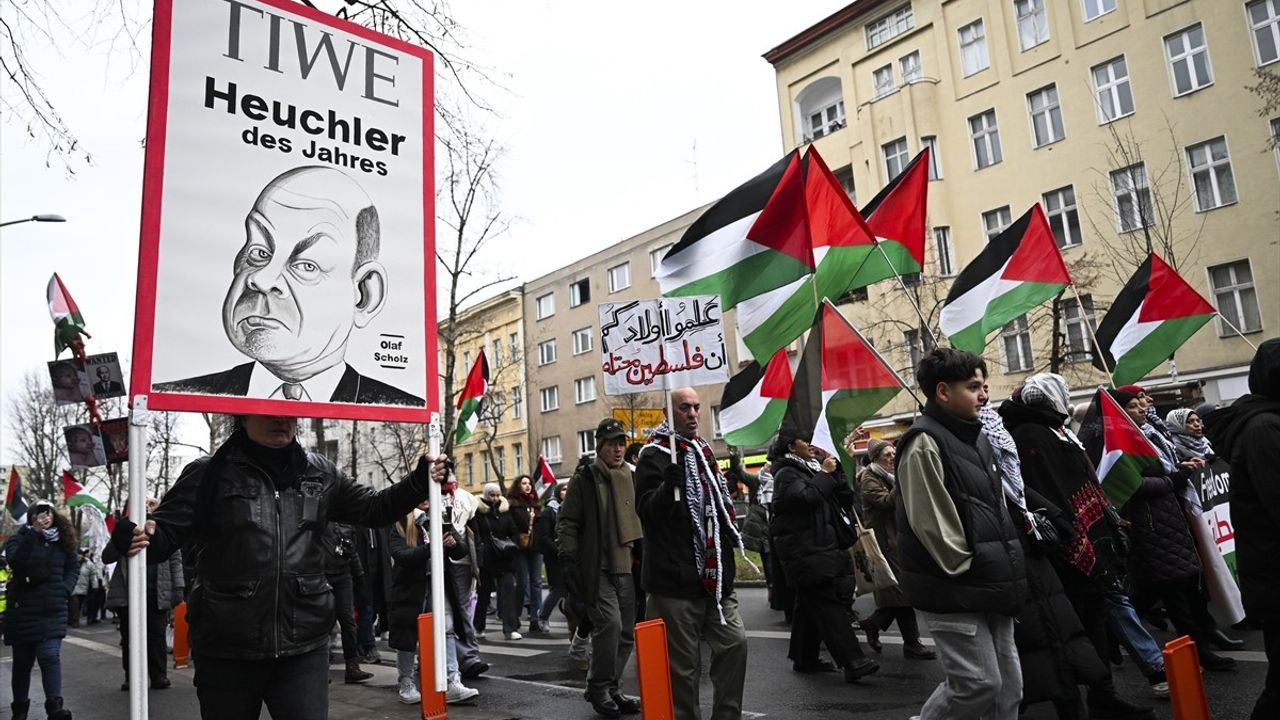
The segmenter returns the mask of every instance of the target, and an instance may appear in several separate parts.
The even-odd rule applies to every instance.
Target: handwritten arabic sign
[[[729,372],[719,298],[715,296],[687,297],[600,304],[601,347],[605,394],[616,395],[726,382]]]

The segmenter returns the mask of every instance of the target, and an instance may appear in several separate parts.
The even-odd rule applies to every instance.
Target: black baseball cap
[[[598,424],[595,435],[596,442],[601,443],[616,439],[628,437],[623,425],[621,421],[612,418],[608,418],[603,420]]]

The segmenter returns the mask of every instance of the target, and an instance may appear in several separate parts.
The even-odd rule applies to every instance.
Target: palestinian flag
[[[80,483],[76,481],[69,471],[63,470],[62,478],[64,489],[64,503],[69,508],[73,508],[88,504],[97,508],[105,515],[109,512],[104,504],[86,491]]]
[[[1110,395],[1100,387],[1081,425],[1081,439],[1097,471],[1097,475],[1104,492],[1116,507],[1123,507],[1141,485],[1143,471],[1159,459],[1157,450]]]
[[[768,442],[781,424],[792,388],[793,379],[786,348],[777,351],[764,368],[754,361],[730,380],[723,391],[719,420],[724,439],[729,444],[740,447],[760,445]]]
[[[455,444],[461,444],[474,432],[479,423],[479,417],[490,377],[486,355],[482,348],[468,375],[457,404],[458,414],[455,438]]]
[[[1201,295],[1156,254],[1152,253],[1123,287],[1097,328],[1097,337],[1103,357],[1095,357],[1094,364],[1100,369],[1110,369],[1115,386],[1135,383],[1169,357],[1217,312]]]
[[[89,334],[84,329],[84,320],[74,300],[66,289],[58,275],[54,272],[47,286],[47,300],[50,314],[55,326],[55,357],[60,354],[83,334],[88,338]]]
[[[848,282],[848,289],[857,289],[897,275],[921,272],[924,264],[929,157],[930,149],[925,147],[906,168],[862,208],[862,214],[884,253],[878,249],[868,255],[861,267]]]
[[[803,169],[798,151],[793,151],[764,172],[724,196],[694,222],[661,261],[656,276],[663,296],[719,295],[723,309],[728,310],[745,300],[804,278],[812,272],[812,259],[806,225]]]
[[[811,444],[839,455],[846,472],[851,479],[856,466],[843,447],[844,439],[864,421],[873,416],[901,390],[902,386],[896,374],[867,341],[830,302],[824,301],[806,343],[795,377],[782,426],[812,435]]]
[[[538,465],[534,474],[534,492],[540,499],[548,489],[555,486],[557,482],[555,475],[545,457],[540,455],[538,459]]]
[[[22,489],[20,476],[16,467],[11,467],[5,502],[6,507],[15,524],[20,526],[26,524],[28,507]]]
[[[988,243],[983,250],[956,278],[946,299],[940,318],[941,328],[955,348],[981,354],[989,335],[1062,291],[1072,281],[1041,206],[1037,204]]]

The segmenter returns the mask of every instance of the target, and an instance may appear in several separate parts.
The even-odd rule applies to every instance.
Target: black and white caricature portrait
[[[271,179],[252,202],[244,219],[244,242],[234,254],[232,270],[221,311],[222,329],[228,341],[247,361],[217,372],[155,383],[156,391],[241,396],[256,398],[423,407],[423,398],[357,371],[347,356],[354,335],[370,325],[384,309],[395,290],[380,256],[382,238],[378,207],[361,184],[344,171],[328,166],[295,167]]]
[[[64,436],[67,444],[69,464],[72,469],[83,469],[107,464],[106,454],[100,437],[91,426],[84,424],[64,427]]]
[[[85,371],[83,364],[76,360],[58,360],[47,363],[52,385],[54,398],[57,405],[77,404],[84,402],[85,397],[90,394],[90,383]]]
[[[116,353],[103,353],[86,357],[85,362],[86,373],[91,384],[93,395],[98,399],[118,397],[124,396],[126,392],[123,382],[123,377]]]

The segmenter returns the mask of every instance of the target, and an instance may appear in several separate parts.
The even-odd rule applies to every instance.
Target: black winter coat
[[[67,633],[68,602],[79,575],[79,562],[75,556],[67,554],[61,541],[51,543],[46,540],[43,533],[29,526],[24,526],[11,536],[4,545],[5,555],[12,571],[7,587],[7,609],[4,616],[4,640],[7,645],[38,643],[45,640],[65,637]]]
[[[388,644],[394,649],[410,651],[415,649],[418,637],[417,618],[430,603],[428,599],[431,545],[416,539],[412,546],[405,540],[406,521],[401,520],[387,532],[392,568],[391,592],[388,598],[389,632]],[[454,532],[459,543],[449,550],[445,564],[446,578],[444,590],[451,611],[455,634],[462,635],[465,631],[466,614],[462,611],[456,585],[452,580],[453,572],[468,572],[468,566],[455,565],[447,560],[465,558],[469,552],[464,534]],[[419,539],[423,528],[417,528]]]
[[[1154,584],[1185,579],[1199,574],[1201,570],[1199,556],[1179,497],[1181,484],[1187,483],[1187,470],[1179,469],[1173,476],[1167,476],[1162,474],[1143,477],[1141,486],[1125,506],[1121,514],[1131,523],[1130,536],[1132,546],[1129,558],[1130,580],[1138,587],[1147,587]],[[1163,472],[1158,465],[1149,472]]]
[[[428,471],[424,465],[395,485],[379,492],[354,482],[321,455],[304,451],[295,441],[291,447],[293,458],[287,471],[274,478],[250,459],[241,443],[250,442],[240,430],[213,456],[190,462],[152,515],[157,527],[149,547],[148,562],[159,563],[189,544],[194,573],[188,615],[193,651],[227,659],[261,659],[304,654],[327,644],[335,618],[333,594],[325,575],[324,529],[329,520],[370,527],[386,526],[405,515],[427,495]],[[127,542],[132,525],[118,522],[113,543]]]
[[[511,514],[508,500],[501,496],[496,507],[492,506],[482,498],[477,504],[476,513],[470,522],[480,545],[480,563],[482,572],[498,577],[507,573],[513,572],[514,562],[514,554],[504,556],[494,552],[492,540],[495,537],[505,538],[515,543],[519,532]]]
[[[818,593],[831,597],[852,598],[855,588],[852,560],[848,550],[857,540],[848,515],[853,503],[853,492],[848,483],[825,472],[815,472],[805,465],[791,458],[783,457],[773,461],[775,491],[773,503],[774,515],[769,529],[788,582],[798,592],[807,594]]]

